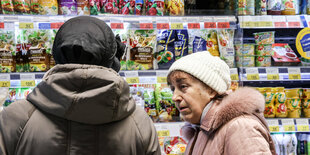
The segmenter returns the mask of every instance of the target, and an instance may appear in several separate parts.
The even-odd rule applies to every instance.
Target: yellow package
[[[287,110],[286,99],[286,95],[284,91],[285,88],[283,87],[279,87],[275,89],[277,89],[276,99],[275,100],[276,113],[276,117],[280,117],[283,118],[287,117],[288,113]]]
[[[299,89],[286,89],[285,91],[287,98],[299,98]]]
[[[258,90],[263,96],[265,93],[265,87],[257,87],[256,90]]]
[[[218,44],[217,39],[217,31],[215,30],[209,30],[207,40],[207,49],[210,53],[210,54],[214,56],[218,56],[218,57],[220,56]]]
[[[310,118],[310,98],[305,98],[307,99],[303,99],[303,104],[302,108],[303,108],[304,117],[309,118]],[[310,93],[307,94],[310,95]]]
[[[265,104],[264,117],[269,118],[274,118],[275,116],[275,107],[274,103],[275,99],[275,92],[277,92],[273,89],[268,87],[268,88],[265,89],[265,95],[264,93],[265,99]]]
[[[287,99],[287,103],[288,115],[289,118],[300,118],[301,114],[301,100],[298,98],[289,98],[291,99]]]

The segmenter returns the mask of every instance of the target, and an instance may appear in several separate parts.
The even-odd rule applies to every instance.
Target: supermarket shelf
[[[180,131],[182,126],[184,126],[185,122],[171,122],[167,123],[155,123],[154,125],[158,134],[159,137],[172,136],[181,136],[181,132]]]
[[[271,132],[272,133],[276,133],[293,132],[310,132],[309,127],[309,123],[310,119],[308,118],[267,118],[266,120],[268,125]]]

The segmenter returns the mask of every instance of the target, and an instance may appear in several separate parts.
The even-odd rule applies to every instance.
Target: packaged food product
[[[255,51],[255,55],[258,56],[272,56],[273,54],[272,55],[273,51],[272,48],[272,44],[259,44],[261,45],[256,45]]]
[[[98,15],[99,14],[101,9],[100,2],[99,0],[89,0],[90,8],[90,14],[93,15]],[[121,8],[120,6],[119,8]]]
[[[276,113],[276,117],[280,117],[283,118],[287,117],[288,113],[286,103],[286,95],[284,91],[285,88],[283,87],[279,87],[275,89],[277,89],[277,91],[275,101]]]
[[[155,93],[154,95],[155,90],[155,86],[150,84],[151,85],[145,85],[144,88],[143,96],[144,104],[144,108],[147,113],[154,122],[158,119],[158,114],[156,110]]]
[[[165,9],[164,11],[165,4],[164,0],[145,0],[146,11],[146,15],[157,16],[155,15],[159,16],[163,16],[164,14]]]
[[[255,0],[256,4],[255,5],[256,15],[267,15],[267,1],[265,0]]]
[[[2,87],[1,89],[0,87],[0,93],[1,91],[0,96],[0,113],[2,110],[2,108],[5,102],[8,95],[9,90],[10,89],[6,87]]]
[[[159,116],[159,121],[162,122],[167,122],[175,120],[179,114],[174,102],[172,100],[173,93],[172,92],[168,86],[167,84],[156,84],[155,87],[155,96],[156,106],[157,112]]]
[[[185,140],[180,137],[165,137],[164,142],[164,151],[166,154],[170,154],[173,155],[171,154],[177,155],[184,154],[186,149],[186,144]]]
[[[267,14],[270,15],[281,15],[281,12],[282,0],[268,0],[267,3]]]
[[[3,106],[7,106],[16,101],[17,89],[18,88],[9,88],[8,93],[8,95],[3,105]]]
[[[14,35],[15,35],[14,31],[10,31],[4,30],[2,31],[0,31],[0,72],[5,73],[11,72],[15,72],[16,71],[15,46],[15,39]]]
[[[207,40],[207,51],[209,51],[211,55],[216,56],[220,56],[218,43],[217,39],[218,41],[217,35],[217,31],[213,29],[208,29],[207,33],[208,32],[207,38],[206,42]]]
[[[58,15],[58,4],[57,0],[39,0],[39,14],[44,15]]]
[[[218,35],[219,49],[221,58],[226,62],[229,67],[234,67],[235,57],[234,45],[233,41],[234,37],[234,30],[230,29],[219,29],[218,31]]]
[[[265,95],[265,87],[259,87],[257,88],[256,89],[263,95]]]
[[[14,14],[14,9],[13,0],[1,0],[1,6],[3,15],[4,14]]]
[[[174,16],[184,16],[184,0],[166,0],[166,5],[167,15]]]
[[[199,30],[201,29],[189,29],[188,32],[189,36],[188,53],[190,54],[201,51],[206,51],[207,49],[207,38],[208,34],[207,29]]]
[[[255,56],[236,56],[236,63],[237,67],[255,67]]]
[[[130,55],[129,59],[127,63],[127,69],[130,70],[146,70],[153,69],[154,56],[154,52],[156,41],[156,35],[155,30],[129,30],[129,41]]]
[[[246,9],[247,5],[247,1],[245,0],[238,0],[238,4],[237,2],[238,6],[237,10],[238,14],[239,15],[247,15]],[[254,7],[253,5],[253,9],[254,11]],[[254,12],[253,10],[253,14],[254,16]]]
[[[74,0],[60,0],[60,6],[59,13],[62,15],[77,15],[77,2]]]
[[[303,105],[302,106],[304,117],[309,118],[310,118],[310,98],[307,98],[303,99]]]
[[[231,81],[231,85],[230,89],[233,91],[237,90],[239,87],[239,82],[237,81]]]
[[[300,118],[301,114],[301,104],[300,93],[300,89],[286,89],[285,91],[287,98],[288,117],[291,118]]]
[[[300,60],[288,44],[278,43],[276,43],[272,45],[273,55],[272,57],[273,59],[274,60],[272,65],[275,66],[296,66],[301,62]]]
[[[255,66],[258,67],[270,67],[271,65],[271,56],[256,56],[255,59]]]
[[[39,0],[31,0],[30,3],[31,1],[30,6],[30,8],[31,14],[35,15],[39,14]]]
[[[77,15],[90,15],[90,6],[88,0],[76,0],[77,4]]]
[[[274,36],[274,31],[269,31],[271,32],[262,32],[254,33],[255,42],[257,45],[264,44],[274,44],[275,37]]]
[[[143,14],[144,2],[143,0],[136,0],[135,9],[135,15],[142,15]]]
[[[174,43],[175,53],[174,52],[175,58],[175,60],[177,60],[182,57],[188,55],[188,31],[186,30],[174,30],[176,35],[176,39]]]
[[[30,0],[13,0],[13,2],[15,14],[30,14]]]
[[[128,13],[126,12],[130,10],[126,10],[129,8],[131,9],[130,11],[132,11],[132,10],[133,9],[135,4],[135,0],[124,0],[121,5],[123,6],[120,8],[119,9],[119,5],[118,0],[106,0],[102,1],[102,0],[100,2],[100,13],[107,14],[118,14],[121,9],[121,8],[125,8],[121,11],[121,14],[126,13]]]
[[[275,96],[276,90],[268,87],[268,88],[265,89],[265,95],[264,93],[265,99],[266,104],[265,102],[265,104],[264,117],[269,118],[274,118],[275,116]]]
[[[157,39],[157,51],[155,55],[159,70],[160,69],[169,69],[169,68],[175,60],[174,53],[175,53],[174,42],[176,38],[175,37],[175,31],[171,30],[158,30]]]
[[[235,47],[236,55],[240,56],[244,55],[242,56],[253,56],[254,54],[255,45],[253,44],[235,44]]]
[[[283,155],[297,155],[297,151],[298,141],[296,135],[293,133],[287,133],[289,134],[284,134],[282,142],[283,146],[283,152],[282,150]]]
[[[295,15],[296,13],[295,7],[297,7],[293,4],[295,3],[294,1],[296,0],[282,0],[282,7],[283,9],[281,13],[283,15]]]

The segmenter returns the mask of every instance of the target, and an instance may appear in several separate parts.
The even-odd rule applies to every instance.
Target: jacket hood
[[[209,111],[203,119],[202,123],[201,128],[207,131],[214,131],[234,118],[235,118],[242,115],[248,114],[257,116],[262,122],[262,123],[266,125],[266,124],[263,118],[264,118],[263,113],[265,105],[265,101],[264,97],[261,93],[256,90],[252,88],[245,87],[239,89],[234,92],[231,93],[227,96],[221,101],[216,101]]]
[[[122,77],[121,77],[113,70],[101,66],[73,64],[67,64],[65,65],[57,65],[46,73],[43,78],[43,79],[33,91],[33,92],[28,95],[27,99],[39,109],[45,112],[59,117],[78,122],[88,124],[104,124],[120,120],[132,114],[135,109],[135,104],[133,99],[129,95],[129,87]]]

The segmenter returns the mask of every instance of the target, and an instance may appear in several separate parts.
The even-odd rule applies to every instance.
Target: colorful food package
[[[271,56],[256,56],[255,59],[255,66],[258,67],[270,67],[271,65]]]
[[[233,44],[234,36],[234,30],[232,29],[219,29],[218,31],[218,35],[219,49],[221,58],[225,61],[230,68],[234,67],[235,58],[234,43]]]
[[[188,52],[189,54],[198,52],[202,51],[206,51],[210,52],[211,55],[216,56],[220,56],[219,51],[217,37],[217,31],[213,29],[190,29],[188,30],[189,38],[189,43],[188,48],[189,48]]]
[[[93,15],[99,15],[101,9],[100,2],[99,0],[89,0],[90,8],[90,14]]]
[[[74,0],[60,0],[59,9],[59,14],[62,15],[77,15],[77,2]]]
[[[1,113],[4,104],[7,98],[9,90],[9,88],[5,87],[1,87],[0,90],[1,94],[0,92],[0,111]]]
[[[39,0],[30,0],[31,4],[30,2],[30,8],[31,14],[35,15],[39,14]]]
[[[276,43],[272,45],[273,55],[272,54],[273,64],[271,65],[276,66],[296,66],[301,62],[297,55],[295,53],[288,44],[278,43]]]
[[[13,0],[1,0],[1,6],[3,15],[4,14],[14,14],[14,9]]]
[[[177,60],[182,57],[188,55],[188,31],[186,30],[174,30],[176,35],[176,38],[174,44],[175,51],[174,56],[175,54],[175,60]]]
[[[18,88],[16,94],[16,100],[19,100],[26,99],[28,95],[32,92],[33,88]]]
[[[286,89],[285,91],[287,98],[288,117],[291,118],[300,118],[301,114],[301,104],[300,93],[300,89]]]
[[[31,44],[29,42],[29,37],[32,30],[19,29],[17,32],[17,38],[16,43],[17,41],[16,48],[16,72],[29,72],[29,67],[30,69],[29,62],[29,49],[31,46]]]
[[[305,92],[305,98],[303,99],[302,108],[304,116],[305,117],[310,118],[310,92]]]
[[[267,3],[267,14],[270,15],[281,15],[281,12],[282,0],[268,0]]]
[[[267,1],[265,0],[255,0],[256,3],[255,6],[256,13],[254,14],[259,15],[267,15]]]
[[[255,48],[255,55],[258,56],[271,56],[273,55],[272,44],[259,44],[261,45],[256,45]]]
[[[142,85],[138,85],[134,84],[135,85],[130,86],[130,92],[131,96],[135,101],[136,105],[142,107],[144,110],[145,104],[144,99],[143,101],[144,87]]]
[[[255,56],[236,56],[236,63],[237,67],[255,67]]]
[[[269,118],[274,118],[275,116],[275,96],[276,90],[269,87],[267,88],[265,88],[265,95],[264,93],[265,99],[265,103],[266,101],[265,106],[264,117]]]
[[[42,15],[58,15],[58,4],[57,0],[39,0],[39,14]]]
[[[208,32],[207,38],[206,42],[207,40],[207,51],[209,51],[211,55],[216,56],[220,56],[218,43],[217,32],[217,31],[213,29],[210,29],[206,32]]]
[[[166,15],[175,16],[184,16],[184,0],[167,0],[165,1]]]
[[[121,3],[123,9],[119,8],[119,6],[118,0],[103,0],[103,1],[101,0],[100,3],[101,3],[100,6],[101,6],[100,13],[107,14],[118,14],[119,12],[119,10],[121,10],[121,14],[126,12],[128,14],[126,9],[127,8],[135,8],[131,6],[134,6],[134,0],[124,0],[123,3]],[[125,7],[126,5],[126,8]]]
[[[53,29],[52,31],[51,29],[50,38],[51,38],[50,41],[50,48],[47,49],[46,53],[48,54],[50,62],[49,63],[50,66],[48,67],[50,68],[54,67],[56,64],[56,63],[53,57],[51,47],[52,49],[53,45],[57,31],[58,31],[57,29]]]
[[[237,90],[239,87],[239,82],[237,81],[231,81],[231,85],[230,89],[233,91]]]
[[[149,86],[144,86],[143,98],[144,100],[144,108],[147,113],[152,119],[154,121],[156,121],[158,117],[158,115],[156,109],[155,95],[154,94],[155,90],[155,86],[153,85],[147,85]]]
[[[157,63],[159,69],[169,69],[169,68],[175,60],[174,55],[175,51],[174,44],[175,39],[176,41],[175,35],[175,31],[173,30],[158,30],[157,39],[157,51],[155,54],[156,59]]]
[[[165,137],[164,142],[164,151],[166,154],[175,155],[180,155],[185,153],[187,142],[186,144],[185,140],[180,137]]]
[[[236,55],[254,56],[252,55],[254,55],[254,51],[255,47],[254,49],[255,45],[253,44],[235,44],[234,48],[235,46]]]
[[[266,44],[274,44],[275,40],[274,33],[274,31],[269,31],[271,32],[262,32],[254,33],[255,42],[257,45]]]
[[[135,15],[142,15],[143,14],[144,2],[143,0],[136,0],[135,9]]]
[[[0,31],[0,70],[1,68],[0,72],[5,73],[11,72],[15,72],[16,71],[15,46],[15,35],[14,31],[13,31],[4,30]]]
[[[288,114],[286,102],[286,95],[284,91],[285,88],[283,87],[278,87],[277,90],[277,92],[275,100],[276,113],[276,117],[280,117],[283,118],[287,117]]]
[[[128,42],[128,31],[125,29],[114,29],[113,32],[115,35],[116,37],[117,35],[120,37],[122,44],[123,42],[126,46]],[[132,63],[129,60],[130,55],[129,54],[131,53],[129,53],[127,48],[126,48],[123,56],[120,61],[121,66],[121,70],[130,70],[126,68],[128,67],[126,66],[130,66],[131,65],[126,63]]]
[[[130,55],[129,59],[127,63],[127,69],[130,70],[146,70],[153,69],[154,57],[154,51],[156,43],[156,35],[155,30],[129,30],[129,41]]]
[[[296,7],[294,3],[295,0],[282,0],[282,9],[283,9],[281,13],[283,15],[295,15],[296,13]]]
[[[76,0],[77,4],[77,15],[90,15],[90,6],[88,0]]]
[[[145,0],[146,14],[147,15],[154,16],[158,15],[156,16],[163,16],[164,14],[165,8],[165,4],[164,0]]]
[[[239,0],[237,2],[238,5],[237,9],[238,15],[255,15],[255,1],[253,0]]]
[[[13,2],[15,14],[30,14],[30,0],[13,0]]]
[[[3,105],[3,106],[7,106],[16,101],[17,90],[19,89],[16,88],[9,88],[8,95]]]
[[[155,87],[155,96],[156,106],[157,112],[159,116],[159,121],[162,122],[167,122],[172,121],[176,119],[178,119],[179,113],[174,102],[172,100],[173,93],[170,89],[167,84],[156,84]]]

